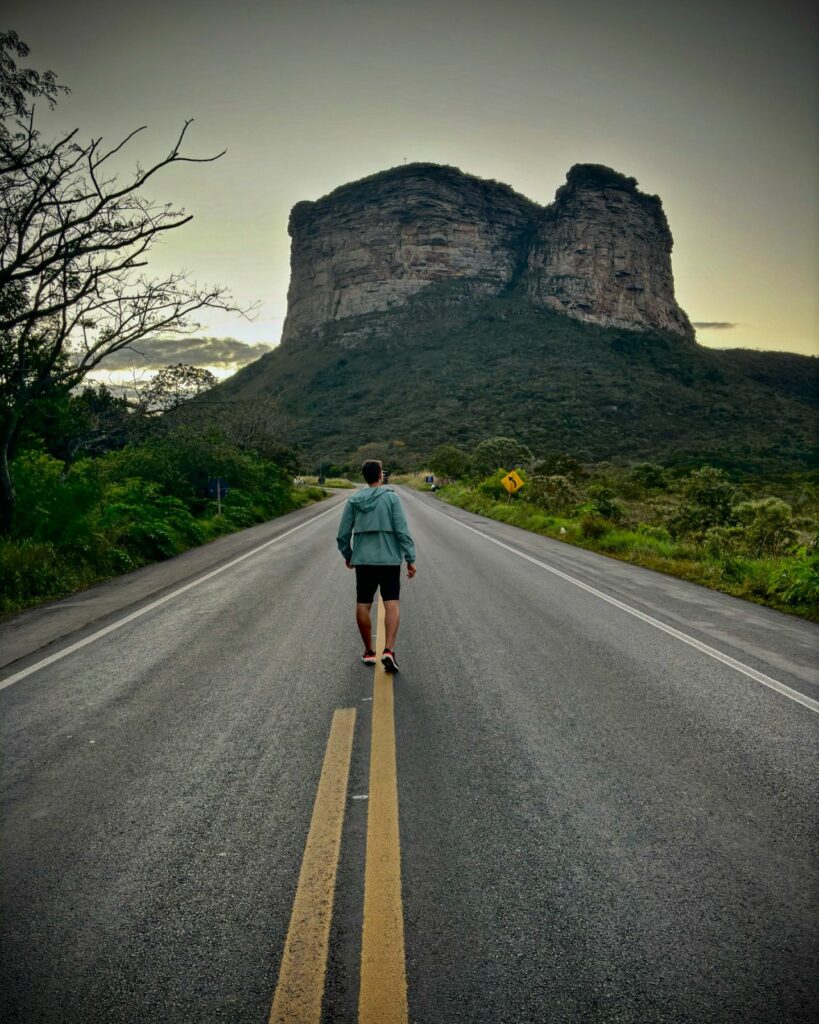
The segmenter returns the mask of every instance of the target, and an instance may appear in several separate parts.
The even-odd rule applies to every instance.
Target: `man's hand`
[[[352,569],[354,568],[351,564],[349,560],[345,560],[345,565],[348,569]]]
[[[407,575],[410,580],[415,576],[416,572],[416,565],[413,563],[407,563]]]

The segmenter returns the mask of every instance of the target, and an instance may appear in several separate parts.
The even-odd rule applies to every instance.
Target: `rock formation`
[[[542,213],[528,252],[527,267],[520,284],[534,302],[581,320],[607,326],[635,329],[659,329],[693,338],[693,330],[687,316],[676,303],[670,257],[673,241],[659,197],[639,192],[636,180],[595,165],[576,165],[568,172],[567,183],[558,190],[555,202]]]
[[[508,187],[469,176],[452,168],[416,163],[343,186],[317,202],[300,202],[291,211],[289,231],[292,238],[291,275],[284,339],[330,321],[390,308],[433,282],[464,278],[484,280],[488,292],[496,292],[511,281],[517,262],[515,245],[541,209]]]
[[[658,329],[693,338],[691,324],[675,302],[670,260],[672,240],[659,198],[639,192],[633,179],[596,165],[574,165],[552,205],[544,208],[499,183],[480,179],[453,168],[430,164],[410,164],[343,186],[316,202],[299,202],[290,213],[291,277],[283,342],[315,332],[330,323],[398,306],[436,282],[462,282],[475,295],[494,295],[514,290],[536,304],[588,322],[637,330]]]

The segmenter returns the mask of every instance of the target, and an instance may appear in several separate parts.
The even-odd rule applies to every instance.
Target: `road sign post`
[[[217,503],[217,514],[221,516],[221,502],[223,497],[226,497],[229,492],[229,488],[227,480],[223,478],[210,478],[208,481],[208,494],[210,498],[215,498]]]
[[[511,500],[511,496],[523,487],[524,481],[516,471],[512,469],[506,476],[502,478],[501,482],[508,494],[507,501],[508,505]]]

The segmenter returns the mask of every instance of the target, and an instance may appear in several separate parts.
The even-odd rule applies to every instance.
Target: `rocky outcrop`
[[[317,332],[327,324],[399,306],[431,285],[445,282],[468,283],[471,294],[494,295],[515,289],[533,304],[545,306],[577,319],[638,330],[658,328],[689,337],[694,335],[687,318],[674,299],[670,259],[672,241],[659,198],[640,193],[634,181],[604,167],[575,165],[552,205],[544,208],[499,183],[470,176],[454,168],[431,164],[410,164],[343,186],[318,201],[297,203],[290,214],[291,277],[283,342]]]
[[[472,177],[455,169],[432,164],[412,164],[343,186],[316,202],[301,202],[292,209],[289,226],[291,238],[291,276],[283,341],[332,321],[381,310],[400,304],[430,283],[469,278],[493,294],[511,281],[519,260],[516,245],[541,208],[504,185]]]
[[[567,183],[558,190],[554,203],[543,213],[529,248],[526,270],[521,279],[521,288],[536,303],[581,320],[607,326],[635,329],[658,329],[693,338],[693,329],[684,311],[676,304],[670,257],[673,241],[659,197],[640,193],[635,180],[597,165],[575,165],[567,174]]]

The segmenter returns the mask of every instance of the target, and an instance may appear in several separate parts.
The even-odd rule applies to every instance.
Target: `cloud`
[[[179,363],[196,366],[223,367],[244,366],[273,349],[273,345],[263,343],[249,344],[233,338],[180,337],[170,339],[146,338],[132,346],[114,352],[102,361],[99,368],[111,371],[134,367],[138,369],[155,369]]]
[[[724,330],[731,329],[739,325],[737,323],[729,322],[693,322],[694,328]]]

